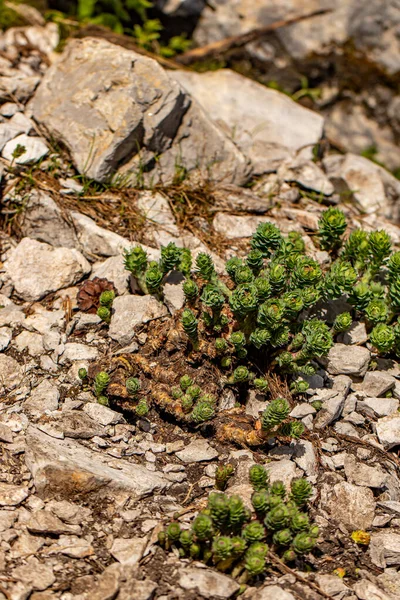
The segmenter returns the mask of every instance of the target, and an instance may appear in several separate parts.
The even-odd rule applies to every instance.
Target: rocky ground
[[[396,247],[400,247],[400,182],[387,169],[359,155],[361,146],[348,147],[344,134],[341,154],[326,150],[326,132],[342,109],[342,100],[331,104],[329,116],[305,106],[232,70],[219,70],[202,74],[185,69],[165,71],[156,61],[98,38],[70,40],[61,55],[54,51],[60,41],[55,23],[9,30],[0,37],[0,176],[1,182],[0,345],[0,600],[161,600],[235,597],[240,585],[223,574],[165,553],[157,544],[157,533],[177,512],[185,523],[202,507],[214,486],[216,466],[229,462],[235,467],[227,491],[250,499],[248,468],[255,462],[267,464],[273,482],[305,475],[315,486],[311,513],[321,530],[318,548],[310,559],[312,569],[307,572],[274,564],[266,580],[248,588],[243,597],[258,600],[328,599],[393,600],[400,597],[400,366],[393,360],[375,358],[362,322],[340,337],[290,414],[307,426],[302,439],[288,443],[276,438],[257,451],[227,443],[206,427],[186,428],[152,410],[140,420],[127,411],[98,404],[91,388],[80,381],[77,370],[103,364],[129,369],[126,356],[147,356],[165,343],[161,332],[171,328],[184,300],[180,281],[172,278],[165,284],[165,301],[135,294],[123,264],[122,251],[137,241],[145,245],[151,258],[158,258],[161,246],[171,241],[196,253],[210,251],[220,273],[227,257],[245,250],[257,225],[269,219],[285,232],[300,231],[310,252],[323,266],[329,258],[314,242],[319,216],[327,205],[340,205],[353,227],[388,230]],[[369,38],[362,34],[362,19],[351,21],[357,50],[368,46],[369,57],[386,81],[398,72],[395,31],[400,10],[397,2],[387,2],[391,9],[381,17],[391,21],[382,38],[373,27]],[[342,39],[319,17],[317,29],[325,39],[305,35],[307,22],[285,29],[279,37],[298,61],[330,44],[347,41],[349,4],[356,11],[358,2],[336,2],[335,11],[342,16]],[[118,294],[109,328],[95,315],[78,309],[77,294],[82,284],[97,277],[112,281]],[[227,28],[220,2],[213,14],[205,7],[194,36],[202,44],[251,29],[261,16],[257,11]],[[393,131],[398,97],[390,88],[391,122],[388,167],[394,169],[400,162]],[[250,393],[244,415],[255,420],[266,405],[265,399]],[[235,395],[224,388],[218,406],[236,419]],[[370,546],[356,545],[349,535],[356,529],[371,533]],[[165,11],[189,9],[197,3],[163,3]],[[370,128],[380,140],[386,131],[376,118]],[[366,115],[360,117],[360,130],[366,133]],[[310,404],[316,400],[323,402],[319,412]],[[352,112],[361,110],[352,96]],[[169,364],[179,374],[183,364]],[[236,3],[239,13],[248,3]],[[366,10],[373,15],[374,1]]]

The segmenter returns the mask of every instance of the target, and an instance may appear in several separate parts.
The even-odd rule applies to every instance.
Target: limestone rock
[[[68,222],[66,216],[57,205],[51,197],[40,190],[33,190],[29,198],[23,217],[21,229],[24,236],[43,242],[52,246],[61,246],[65,248],[75,248],[77,244],[77,239],[74,230]]]
[[[164,477],[155,472],[151,472],[139,465],[122,460],[118,461],[118,469],[108,466],[106,458],[84,447],[74,440],[60,440],[51,437],[31,426],[27,431],[26,462],[33,476],[37,492],[41,495],[47,497],[62,496],[63,500],[81,494],[88,494],[107,495],[111,493],[126,492],[137,498],[141,498],[155,491],[163,491],[170,485]]]
[[[22,383],[23,378],[24,374],[23,370],[16,360],[9,356],[3,355],[5,354],[0,354],[0,390],[13,390]]]
[[[115,538],[110,552],[114,558],[123,564],[132,566],[137,564],[140,560],[146,547],[148,541],[147,537],[141,538],[138,537],[134,538]]]
[[[370,359],[370,353],[368,349],[360,346],[348,346],[336,343],[330,350],[326,359],[320,361],[326,363],[326,367],[328,372],[333,375],[346,374],[344,375],[364,376],[367,371]]]
[[[359,581],[354,585],[353,589],[356,595],[359,600],[394,600],[393,596],[389,595],[372,582],[366,579],[362,579],[364,580]]]
[[[176,453],[176,455],[179,459],[188,464],[198,462],[208,461],[212,460],[218,456],[218,452],[208,444],[208,442],[204,439],[195,439],[184,449]]]
[[[43,380],[31,393],[29,398],[24,403],[24,410],[34,417],[38,417],[49,412],[56,411],[58,407],[59,392],[56,386],[48,380]]]
[[[204,597],[213,600],[222,600],[231,598],[240,588],[239,584],[231,578],[214,570],[206,569],[202,569],[194,567],[187,567],[179,571],[179,585],[184,589],[188,591],[196,591]]]
[[[397,413],[392,415],[378,419],[376,426],[376,431],[379,441],[384,447],[385,449],[389,449],[395,446],[400,444],[400,414]]]
[[[109,332],[110,337],[118,342],[123,346],[127,345],[134,339],[135,335],[134,327],[140,324],[165,316],[168,313],[166,307],[150,295],[141,296],[131,295],[128,295],[115,298],[113,305],[113,312]]]
[[[372,371],[366,373],[364,380],[360,388],[368,397],[377,398],[384,395],[388,391],[393,388],[397,380],[391,375],[382,371]]]
[[[28,497],[29,493],[28,489],[24,487],[19,486],[10,484],[0,483],[0,506],[15,506],[19,504]]]
[[[113,232],[103,228],[97,225],[94,220],[87,216],[77,212],[72,212],[71,217],[75,226],[77,236],[82,248],[82,252],[88,255],[113,256],[122,254],[123,250],[133,244],[128,240]]]
[[[83,406],[83,411],[91,417],[95,422],[99,423],[104,426],[124,422],[124,418],[123,415],[111,409],[96,402],[89,402]]]
[[[92,269],[80,252],[74,249],[64,248],[56,248],[29,238],[24,238],[12,252],[5,264],[6,273],[10,278],[17,294],[25,300],[30,301],[36,301],[50,293],[72,285],[78,281]]]
[[[365,398],[365,400],[359,401],[357,403],[357,411],[361,413],[370,417],[384,417],[396,413],[399,407],[399,400],[392,398]]]
[[[344,470],[348,481],[357,485],[374,488],[383,488],[388,480],[388,475],[384,470],[377,466],[372,466],[366,465],[357,460],[353,455],[346,455],[344,462]]]
[[[298,105],[285,95],[262,85],[235,72],[225,69],[200,74],[193,71],[175,71],[171,74],[202,106],[215,122],[221,125],[246,156],[250,158],[256,174],[264,173],[275,169],[280,161],[305,146],[309,146],[308,153],[311,159],[311,147],[316,144],[322,135],[323,123],[322,117]]]
[[[267,586],[254,590],[254,588],[247,590],[249,591],[243,595],[243,600],[295,600],[295,597],[289,591],[285,590],[277,585],[267,585]]]
[[[45,590],[54,583],[56,579],[54,575],[52,566],[40,563],[38,559],[34,557],[30,557],[25,565],[22,565],[13,569],[12,574],[17,581],[22,581],[25,585],[29,585],[33,590]]]
[[[2,154],[3,158],[11,162],[12,161],[17,164],[29,164],[37,162],[49,153],[49,149],[42,139],[37,137],[32,137],[25,134],[22,134],[7,142],[3,149]],[[18,149],[18,145],[26,150],[21,155],[16,158],[12,155]]]
[[[366,530],[370,528],[374,519],[375,507],[375,503],[373,493],[369,488],[361,487],[345,482],[339,482],[333,487],[325,484],[321,493],[321,500],[324,507],[330,513],[331,518],[341,523],[351,531],[358,529]]]
[[[400,565],[400,536],[395,529],[388,530],[372,534],[369,549],[370,558],[375,565],[381,568]]]

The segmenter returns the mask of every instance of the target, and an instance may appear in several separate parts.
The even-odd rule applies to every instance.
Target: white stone
[[[17,164],[26,164],[35,163],[48,154],[49,149],[42,139],[37,137],[31,137],[25,134],[22,134],[7,142],[3,148],[2,155],[6,160],[12,161]],[[18,146],[23,146],[26,150],[22,155],[13,160],[13,154],[17,147]]]
[[[366,343],[368,339],[368,335],[366,329],[365,323],[361,322],[353,322],[349,330],[337,336],[337,340],[339,343],[343,343],[347,345],[362,345]]]
[[[3,355],[5,354],[0,354],[0,389],[1,391],[14,389],[21,384],[23,380],[24,374],[22,367],[18,364],[16,360],[9,356]]]
[[[327,363],[327,371],[333,375],[346,374],[344,375],[364,376],[367,371],[370,359],[370,351],[366,348],[359,346],[348,346],[344,344],[340,344],[336,343],[330,350],[326,359],[323,361]]]
[[[56,580],[54,575],[52,566],[42,563],[35,557],[30,557],[25,564],[22,565],[13,569],[11,573],[14,578],[18,581],[22,581],[24,585],[28,585],[32,589],[41,591],[46,589],[52,585]]]
[[[78,250],[65,248],[56,248],[29,238],[24,238],[12,252],[5,264],[6,273],[10,278],[17,294],[25,300],[30,301],[36,301],[50,293],[74,284],[91,271],[90,265]]]
[[[315,477],[318,473],[318,462],[317,455],[313,445],[311,441],[305,440],[300,440],[293,445],[294,452],[293,459],[298,467],[304,471],[308,477]]]
[[[94,220],[87,216],[77,212],[72,212],[71,215],[77,232],[77,236],[82,248],[82,252],[87,255],[114,256],[122,254],[123,250],[131,246],[132,242],[116,233],[103,228],[97,225]]]
[[[393,388],[397,380],[391,375],[382,371],[371,371],[366,373],[364,380],[360,388],[368,397],[377,398],[384,395],[388,391]]]
[[[282,159],[295,153],[305,147],[306,158],[311,158],[311,150],[321,137],[323,128],[323,117],[298,105],[284,94],[271,89],[228,69],[221,69],[200,74],[193,71],[174,71],[171,76],[182,84],[187,91],[198,101],[215,122],[219,124],[252,162],[256,174],[264,173],[275,169]]]
[[[31,356],[38,356],[43,354],[44,350],[42,338],[41,334],[25,331],[23,331],[15,338],[14,343],[19,352],[21,352],[26,349]]]
[[[95,495],[109,497],[110,493],[116,496],[120,493],[129,494],[134,498],[139,499],[153,492],[162,492],[171,484],[159,473],[150,471],[140,465],[120,459],[118,461],[118,469],[107,464],[107,457],[99,453],[82,446],[78,441],[70,439],[59,440],[51,437],[31,426],[27,429],[26,446],[26,463],[33,477],[37,493],[47,497],[63,495],[64,499],[74,498],[79,494]]]
[[[259,588],[253,588],[249,589],[247,593],[244,593],[243,600],[295,600],[295,597],[289,591],[285,590],[277,585],[269,585]]]
[[[63,364],[68,361],[76,361],[95,360],[98,355],[98,350],[97,348],[75,342],[69,342],[64,345],[64,350],[60,359],[60,362]]]
[[[357,411],[370,417],[383,417],[391,415],[397,412],[399,407],[399,400],[392,398],[365,398],[365,400],[359,401],[357,403]]]
[[[129,283],[130,273],[125,268],[122,254],[118,256],[113,256],[107,259],[103,262],[94,263],[90,279],[97,277],[107,279],[113,283],[119,295],[127,294],[129,290]]]
[[[91,417],[94,421],[99,423],[104,426],[119,423],[123,423],[124,419],[123,415],[109,408],[98,403],[92,402],[86,403],[83,408],[83,411]]]
[[[364,579],[363,580],[356,582],[353,588],[354,592],[359,600],[394,600],[393,596],[387,594],[380,588],[372,582],[368,580]]]
[[[388,474],[384,470],[377,466],[369,466],[359,461],[352,455],[346,455],[344,462],[344,470],[348,481],[357,485],[373,488],[383,488],[387,482],[388,478]]]
[[[400,535],[396,529],[392,529],[372,534],[369,549],[370,558],[375,565],[381,568],[400,565]]]
[[[297,468],[296,463],[288,459],[282,459],[277,461],[272,462],[267,465],[267,469],[269,474],[270,482],[272,483],[276,481],[282,481],[285,485],[288,491],[290,490],[290,485],[292,480],[303,475],[302,469]]]
[[[321,493],[321,501],[322,507],[330,513],[331,518],[344,525],[348,530],[353,531],[358,529],[367,530],[371,527],[375,514],[375,505],[374,496],[372,492],[369,488],[357,486],[346,482],[340,482],[332,487],[330,484],[324,484]]]
[[[136,537],[134,538],[118,538],[114,539],[110,552],[115,559],[122,564],[132,566],[137,564],[140,560],[147,545],[148,539],[147,537],[140,538]]]
[[[12,338],[12,329],[8,327],[1,327],[0,330],[0,352],[6,349],[10,342]]]
[[[184,589],[188,591],[197,591],[201,596],[211,600],[222,600],[230,598],[238,591],[240,587],[238,583],[230,577],[213,570],[186,566],[188,567],[180,570],[179,575],[179,585]]]
[[[23,502],[27,498],[29,494],[29,490],[25,487],[10,484],[2,483],[0,481],[0,506],[15,506]]]
[[[185,463],[187,464],[212,460],[218,457],[218,452],[213,448],[209,444],[205,439],[195,439],[182,450],[176,453],[176,456]]]
[[[378,419],[376,426],[376,431],[379,441],[384,447],[385,449],[389,449],[395,446],[400,444],[400,413],[389,415],[389,416]]]
[[[138,196],[138,207],[145,217],[147,221],[156,225],[160,226],[175,235],[179,235],[179,231],[176,225],[175,219],[172,212],[166,197],[159,192],[143,191]]]
[[[39,417],[44,414],[57,410],[59,398],[59,392],[56,386],[48,380],[44,380],[32,391],[28,399],[24,403],[24,410],[32,416]]]
[[[134,328],[138,325],[167,315],[167,308],[152,296],[148,295],[143,296],[131,295],[127,295],[115,298],[113,305],[113,311],[109,331],[109,336],[113,339],[117,341],[123,346],[127,345],[132,342],[135,336]]]

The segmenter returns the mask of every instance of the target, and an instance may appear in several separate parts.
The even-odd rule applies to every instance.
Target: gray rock
[[[83,411],[91,417],[94,421],[99,423],[104,426],[107,426],[112,424],[121,423],[125,421],[123,415],[111,409],[96,402],[89,402],[83,406]]]
[[[291,412],[290,415],[292,417],[301,419],[309,415],[314,415],[317,411],[310,404],[306,402],[303,402],[296,405]]]
[[[14,344],[20,353],[21,352],[26,349],[31,356],[39,356],[44,353],[43,339],[40,334],[26,331],[22,331],[14,340]]]
[[[115,494],[119,492],[127,493],[138,499],[157,491],[160,492],[166,489],[170,484],[162,475],[156,472],[151,472],[139,465],[122,460],[118,460],[118,469],[107,465],[107,458],[86,448],[74,440],[61,440],[53,438],[33,427],[29,427],[27,431],[26,444],[26,463],[33,476],[37,493],[47,497],[62,496],[63,500],[69,497],[75,498],[80,494],[96,494],[100,496]]]
[[[72,285],[78,281],[91,270],[90,264],[77,250],[66,248],[56,248],[29,238],[24,238],[11,253],[5,264],[6,273],[10,278],[17,294],[25,300],[30,301],[36,301],[50,293]]]
[[[328,175],[339,192],[351,192],[355,203],[362,212],[368,214],[378,213],[394,220],[398,214],[396,204],[400,195],[400,183],[391,174],[381,167],[363,157],[350,154],[343,155],[332,155],[323,161]]]
[[[120,255],[111,257],[103,262],[94,264],[90,278],[93,279],[94,277],[105,278],[113,283],[119,295],[126,294],[129,290],[129,279],[130,273],[125,268],[122,254]]]
[[[147,536],[142,538],[136,537],[134,538],[118,538],[114,539],[110,552],[113,557],[120,563],[131,566],[136,565],[142,557],[148,542]]]
[[[375,514],[375,503],[373,493],[369,488],[356,486],[347,482],[340,482],[333,486],[324,484],[321,493],[321,506],[330,513],[331,518],[344,525],[348,530],[353,531],[357,529],[367,530],[371,527]]]
[[[357,402],[357,411],[361,413],[370,417],[383,417],[391,415],[397,412],[399,405],[399,400],[392,398],[367,398],[364,400]]]
[[[98,355],[98,350],[97,348],[75,342],[69,342],[64,345],[64,349],[59,362],[63,364],[69,361],[82,361],[95,360]]]
[[[336,575],[322,574],[317,574],[315,579],[317,584],[324,592],[330,596],[336,596],[341,594],[340,598],[350,590],[345,584],[341,578]]]
[[[12,329],[8,327],[1,327],[0,330],[0,352],[7,348],[12,338]]]
[[[95,436],[104,436],[104,431],[102,426],[88,415],[83,412],[75,410],[63,410],[59,421],[54,423],[58,430],[62,432],[66,437],[77,439],[89,439]]]
[[[389,390],[394,387],[396,381],[394,377],[386,372],[380,371],[371,371],[366,373],[364,380],[362,384],[359,389],[368,397],[377,398],[384,395]]]
[[[139,193],[137,202],[139,210],[142,212],[146,219],[148,221],[160,226],[174,235],[179,235],[179,231],[172,212],[166,197],[159,192],[144,191]]]
[[[124,249],[133,245],[129,240],[113,232],[103,228],[97,225],[94,220],[87,216],[77,212],[72,212],[71,215],[83,253],[90,256],[96,255],[105,256],[116,256],[121,254]]]
[[[295,596],[288,591],[282,588],[277,585],[267,585],[267,586],[260,588],[254,590],[254,588],[249,589],[247,593],[244,593],[243,600],[295,600]]]
[[[400,535],[395,528],[388,530],[372,534],[369,548],[369,552],[371,560],[375,565],[381,568],[385,568],[391,566],[396,566],[400,565]]]
[[[212,71],[201,74],[189,71],[175,71],[170,75],[181,83],[212,117],[215,122],[221,125],[246,156],[251,159],[255,173],[259,174],[274,170],[281,160],[302,148],[307,147],[307,153],[311,159],[311,149],[318,141],[322,135],[323,123],[322,117],[298,105],[285,95],[273,90],[228,69]]]
[[[16,360],[9,356],[3,355],[5,354],[0,354],[0,390],[13,390],[22,383],[24,377],[24,373],[21,367]]]
[[[12,571],[12,576],[18,581],[22,581],[24,584],[29,586],[31,590],[44,590],[51,586],[56,580],[51,565],[41,564],[36,557],[30,557],[25,564],[15,568]]]
[[[172,315],[183,307],[185,303],[185,297],[182,285],[184,278],[182,274],[178,272],[173,272],[169,274],[163,287],[164,302],[167,307]]]
[[[387,594],[392,595],[396,598],[400,595],[400,574],[394,570],[387,571],[377,576],[377,581],[382,588],[384,589]]]
[[[244,238],[252,236],[258,225],[267,221],[277,223],[273,221],[275,220],[264,217],[252,215],[251,216],[233,215],[223,212],[217,212],[213,220],[213,227],[217,232],[222,234],[229,239]],[[292,229],[296,229],[295,225]]]
[[[378,437],[379,441],[384,447],[385,449],[389,449],[395,446],[400,444],[400,413],[389,415],[389,416],[378,419],[376,426],[376,433]]]
[[[114,600],[119,591],[120,583],[120,564],[114,563],[107,567],[100,575],[94,588],[91,592],[91,600]]]
[[[344,375],[364,376],[367,371],[370,359],[370,353],[368,349],[360,346],[354,346],[350,347],[343,344],[336,343],[330,350],[326,360],[325,358],[324,361],[328,372],[333,375],[346,374]]]
[[[362,345],[366,343],[368,339],[365,323],[354,321],[351,326],[350,329],[345,332],[337,337],[337,341],[344,344],[349,345]]]
[[[0,482],[0,506],[15,506],[19,504],[25,500],[29,496],[29,491],[27,488],[15,485],[8,484]]]
[[[366,465],[359,461],[352,455],[347,454],[345,458],[344,463],[344,469],[347,480],[351,483],[361,486],[376,488],[383,488],[387,482],[388,478],[388,474],[384,470],[379,467],[371,466]]]
[[[35,417],[38,417],[49,412],[56,411],[58,407],[59,395],[58,388],[48,380],[43,380],[31,393],[28,399],[24,403],[24,410],[31,415]]]
[[[277,461],[269,463],[267,468],[269,473],[271,484],[275,481],[283,481],[288,491],[290,490],[290,485],[293,479],[299,477],[303,474],[301,470],[297,468],[295,462],[288,459],[282,459]]]
[[[95,553],[94,549],[88,540],[72,535],[61,535],[57,542],[50,546],[47,551],[49,555],[56,554],[62,554],[72,558],[85,558],[94,554]]]
[[[75,164],[80,172],[85,172],[87,176],[102,181],[114,173],[121,161],[125,161],[137,152],[139,148],[144,146],[150,151],[159,153],[170,147],[183,115],[190,103],[187,96],[174,81],[170,79],[156,61],[114,45],[100,39],[88,38],[69,42],[59,61],[48,70],[33,99],[32,108],[35,119],[44,124],[50,132],[65,143],[71,152]],[[85,93],[82,93],[81,81],[85,81]]]
[[[380,588],[372,582],[366,579],[357,582],[353,587],[353,589],[357,596],[358,600],[394,600],[393,596],[387,594]]]
[[[45,510],[39,510],[32,513],[26,524],[28,531],[35,534],[53,535],[70,534],[81,534],[82,531],[80,525],[71,525],[63,523],[60,519],[49,511]]]
[[[2,157],[11,162],[12,161],[17,164],[29,164],[37,162],[49,153],[49,149],[42,139],[37,137],[32,137],[25,134],[21,134],[6,143],[2,152]],[[25,152],[16,158],[13,158],[13,155],[18,146],[25,148]]]
[[[206,598],[214,600],[221,600],[230,598],[239,591],[240,586],[236,581],[229,577],[216,571],[208,569],[202,569],[194,567],[187,567],[179,571],[178,580],[180,586],[187,591],[195,591]]]
[[[77,246],[77,238],[73,228],[68,222],[66,214],[62,211],[51,197],[40,190],[33,190],[30,195],[26,208],[23,214],[23,220],[21,226],[21,230],[24,236],[58,247],[73,248]]]
[[[19,134],[23,133],[23,128],[18,122],[14,123],[11,118],[10,120],[4,123],[0,123],[0,152],[8,142],[19,135]]]
[[[332,195],[334,191],[334,187],[320,167],[310,160],[306,161],[300,155],[287,166],[282,164],[283,179],[287,182],[294,182],[299,184],[303,188],[320,193],[326,196]],[[279,170],[278,175],[281,174]]]
[[[82,522],[89,518],[91,514],[91,510],[81,505],[64,500],[62,501],[55,501],[53,500],[46,504],[46,508],[54,514],[63,521],[69,524],[75,525],[82,524]]]
[[[215,449],[211,447],[205,439],[195,439],[182,450],[176,453],[176,456],[185,463],[189,464],[198,462],[209,461],[214,459],[218,457],[218,453]]]
[[[331,396],[324,401],[321,410],[317,414],[314,420],[314,427],[317,429],[322,429],[340,417],[345,403],[346,395],[342,393],[337,393],[333,392]]]
[[[295,443],[293,448],[294,450],[293,460],[295,461],[296,465],[304,471],[308,477],[315,477],[318,473],[318,462],[316,453],[313,446],[312,442],[306,440],[302,440]]]
[[[0,441],[8,443],[12,443],[13,441],[13,435],[12,431],[6,424],[2,423],[0,423]]]
[[[0,326],[9,326],[14,327],[19,324],[20,324],[25,320],[25,316],[20,307],[12,303],[7,305],[0,309]]]
[[[113,312],[110,325],[109,332],[110,337],[124,346],[130,344],[133,340],[135,336],[134,328],[139,324],[146,323],[150,321],[167,315],[167,308],[152,296],[148,295],[143,296],[129,295],[114,298],[113,307]]]

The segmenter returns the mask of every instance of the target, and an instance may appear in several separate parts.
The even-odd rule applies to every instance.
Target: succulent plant
[[[265,528],[259,521],[253,521],[243,527],[242,531],[242,535],[246,542],[250,544],[257,541],[261,541],[265,538],[266,534]]]
[[[290,407],[286,399],[278,398],[270,402],[270,403],[262,415],[261,421],[263,430],[268,431],[279,425],[286,419],[290,412]]]
[[[267,490],[268,486],[269,479],[268,472],[263,465],[255,464],[250,467],[249,474],[249,479],[251,484],[256,491]]]
[[[285,305],[283,300],[277,299],[270,299],[261,304],[258,311],[257,320],[260,325],[265,327],[271,330],[277,330],[282,324],[284,318],[285,312]]]
[[[108,385],[110,381],[110,377],[108,373],[104,371],[100,371],[96,376],[94,382],[94,391],[96,396],[98,397],[102,396]]]
[[[301,532],[294,537],[292,544],[293,549],[296,553],[301,555],[310,552],[314,547],[316,542],[315,537],[311,536],[306,532]]]
[[[202,390],[201,390],[200,386],[193,384],[186,389],[186,394],[192,398],[194,400],[198,399],[200,395]]]
[[[392,350],[396,342],[396,338],[394,328],[383,323],[380,323],[374,327],[370,335],[370,340],[373,346],[377,349],[380,354],[386,354]]]
[[[125,384],[127,392],[131,395],[134,396],[140,391],[141,387],[140,381],[138,378],[134,377],[130,377],[126,380]]]
[[[178,551],[180,557],[201,560],[205,563],[212,564],[220,571],[231,573],[232,577],[239,577],[239,582],[243,583],[264,573],[268,567],[266,561],[269,550],[269,544],[273,544],[273,551],[278,553],[284,561],[293,561],[297,556],[306,554],[315,546],[319,532],[318,527],[310,522],[307,513],[300,513],[296,504],[293,500],[285,501],[285,491],[282,483],[271,486],[276,493],[281,488],[279,495],[270,494],[264,489],[253,492],[252,503],[256,514],[252,517],[251,512],[245,506],[240,495],[229,496],[222,492],[212,492],[209,496],[206,509],[195,517],[190,529],[182,530],[174,520],[158,537],[160,544],[167,550],[174,545],[174,552]],[[249,474],[253,484],[268,487],[268,472],[260,465],[253,465]]]
[[[232,465],[228,463],[229,464],[218,465],[215,475],[215,485],[217,489],[223,491],[226,487],[229,478],[233,475],[234,469]]]
[[[251,247],[260,251],[265,258],[271,257],[269,256],[282,245],[284,240],[280,231],[275,225],[269,222],[266,222],[259,225],[251,240]]]
[[[214,530],[212,520],[208,515],[200,513],[195,519],[192,526],[193,532],[196,537],[199,541],[203,541],[208,540],[212,538],[214,534]]]
[[[105,306],[99,306],[97,310],[97,316],[104,322],[108,324],[110,323],[111,319],[111,312],[109,308]]]
[[[193,312],[189,309],[185,309],[182,314],[182,326],[186,334],[192,343],[194,348],[196,349],[198,345],[198,321]]]
[[[312,486],[305,478],[301,478],[292,480],[291,485],[291,498],[295,503],[298,507],[304,506],[307,502],[312,494]]]
[[[135,414],[136,412],[137,417],[141,418],[147,415],[149,411],[149,408],[146,400],[144,399],[140,399],[135,409]]]
[[[178,267],[180,263],[181,257],[181,249],[176,246],[172,241],[166,246],[161,246],[161,269],[164,274]]]
[[[304,394],[309,388],[309,383],[306,381],[302,379],[297,379],[297,380],[291,383],[290,388],[293,395]]]
[[[349,312],[344,312],[336,316],[334,323],[333,324],[333,329],[335,333],[339,333],[347,331],[351,326],[352,322],[352,318]]]
[[[79,368],[78,372],[78,376],[81,381],[82,381],[86,380],[88,376],[87,369],[82,367],[83,368]]]
[[[207,402],[203,402],[199,401],[194,407],[191,416],[193,421],[197,423],[201,423],[211,419],[215,416],[215,410],[213,406]]]
[[[91,280],[86,280],[80,287],[77,297],[77,304],[80,311],[95,314],[100,304],[100,298],[104,291],[115,291],[113,283],[104,278],[95,277]]]
[[[233,291],[229,299],[229,305],[236,318],[241,319],[247,316],[247,315],[256,311],[258,303],[257,287],[253,284],[243,284],[236,287]]]
[[[250,283],[254,282],[254,273],[251,268],[247,265],[241,265],[236,268],[233,276],[234,282],[238,285]]]
[[[269,490],[270,494],[277,496],[283,499],[286,495],[286,489],[284,483],[280,480],[276,480],[276,481],[272,483]]]
[[[128,250],[124,250],[124,260],[125,268],[137,277],[145,272],[147,265],[147,254],[141,246],[136,246]]]
[[[269,389],[269,384],[267,379],[263,378],[254,378],[253,383],[254,387],[261,393],[266,393]]]
[[[234,384],[238,384],[243,383],[248,381],[250,377],[250,373],[246,366],[239,366],[233,371],[232,375],[229,379],[228,382]]]
[[[215,268],[212,259],[210,255],[206,253],[201,252],[197,255],[196,262],[196,268],[201,277],[207,281],[211,281],[215,275]]]
[[[199,293],[199,289],[197,285],[194,281],[190,279],[186,279],[182,286],[186,301],[190,303],[194,302],[197,298]]]
[[[344,213],[339,209],[335,207],[331,207],[323,212],[319,221],[319,234],[321,246],[323,249],[332,250],[341,246],[341,239],[347,227],[346,219]]]
[[[254,248],[248,254],[246,260],[247,265],[252,271],[256,276],[263,267],[263,254],[260,249]]]
[[[376,266],[380,266],[390,254],[392,246],[392,242],[390,236],[386,231],[382,230],[370,232],[368,243],[369,243],[369,251],[371,255],[373,264]]]
[[[379,323],[383,323],[387,322],[389,315],[389,310],[387,305],[384,300],[376,299],[372,299],[368,304],[365,309],[365,314],[368,321],[373,325],[375,325]]]

